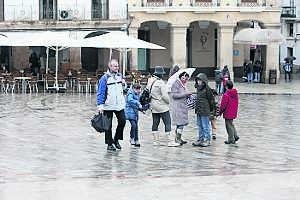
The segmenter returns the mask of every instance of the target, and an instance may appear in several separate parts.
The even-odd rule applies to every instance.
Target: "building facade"
[[[183,67],[196,67],[205,72],[212,77],[215,69],[227,65],[233,76],[233,72],[237,78],[243,75],[242,69],[243,63],[247,60],[261,60],[264,68],[263,75],[263,82],[268,82],[269,70],[279,68],[279,44],[260,45],[242,44],[235,44],[233,40],[235,33],[242,28],[246,28],[253,27],[254,22],[259,24],[260,28],[271,29],[276,31],[280,31],[280,17],[281,13],[280,2],[276,0],[128,0],[128,5],[129,17],[131,21],[129,29],[130,35],[164,46],[167,50],[145,50],[141,49],[132,51],[132,60],[131,64],[133,69],[146,70],[150,70],[156,65],[160,65],[170,67],[177,64]]]
[[[281,63],[284,63],[284,58],[293,56],[297,59],[293,61],[294,65],[298,66],[299,68],[300,64],[300,1],[294,0],[283,0],[282,5],[282,12],[281,16],[282,28],[282,33],[285,37],[286,39],[286,43],[282,44],[280,50],[280,59]]]
[[[102,30],[119,30],[127,26],[128,22],[127,17],[127,3],[122,0],[33,0],[29,1],[23,0],[0,0],[0,32],[19,32],[21,36],[23,31],[36,31],[36,32],[49,30],[54,31],[67,31],[71,34],[77,33],[81,37],[86,37],[91,34],[97,34]],[[90,48],[70,48],[59,52],[59,63],[64,66],[69,65],[76,69],[84,68],[89,71],[94,71],[100,68],[105,69],[109,58],[109,50]],[[29,63],[28,59],[33,51],[41,58],[41,60],[45,58],[45,47],[0,47],[0,63],[8,66],[10,70],[25,68]],[[55,61],[54,54],[50,52],[49,64],[51,70],[55,65]]]

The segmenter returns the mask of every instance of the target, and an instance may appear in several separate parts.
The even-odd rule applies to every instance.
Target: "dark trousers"
[[[228,136],[228,142],[234,142],[235,140],[238,136],[232,119],[225,119],[225,123],[226,129]]]
[[[123,132],[126,122],[125,114],[124,109],[119,111],[111,110],[106,110],[104,111],[104,115],[106,115],[110,121],[110,127],[108,131],[105,131],[105,143],[109,145],[111,145],[112,144],[114,140],[123,140]],[[117,118],[118,122],[115,135],[113,140],[112,135],[112,122],[113,114],[114,112]]]
[[[285,72],[285,81],[291,81],[291,72]]]
[[[139,140],[138,135],[138,122],[137,120],[133,120],[131,119],[129,120],[131,125],[130,136],[131,139],[134,139],[134,141],[138,141]]]
[[[170,132],[171,130],[171,119],[169,111],[166,112],[162,113],[152,113],[153,124],[152,125],[152,131],[158,131],[158,127],[160,122],[161,117],[165,126],[165,132]]]

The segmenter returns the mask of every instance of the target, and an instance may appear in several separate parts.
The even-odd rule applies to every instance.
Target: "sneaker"
[[[200,147],[206,147],[210,146],[210,142],[211,141],[208,140],[204,141],[200,143]]]
[[[109,145],[107,147],[108,152],[109,151],[116,151],[116,149],[113,144]]]
[[[130,144],[133,145],[135,145],[136,144],[134,139],[132,137],[130,140]]]
[[[134,147],[135,146],[136,147],[140,147],[141,146],[139,142],[140,141],[135,141]]]
[[[201,140],[197,140],[197,141],[192,143],[193,146],[197,146],[200,147],[202,142]]]
[[[115,139],[114,144],[117,149],[121,149],[121,145],[119,143],[117,139],[116,141]]]

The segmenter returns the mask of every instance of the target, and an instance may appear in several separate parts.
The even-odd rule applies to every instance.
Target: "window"
[[[109,6],[108,4],[108,0],[92,0],[92,19],[108,19],[108,10]]]
[[[287,32],[289,37],[293,37],[294,35],[294,24],[293,23],[289,23],[288,25],[287,23],[287,30],[288,28]]]
[[[56,16],[57,3],[57,0],[40,0],[40,18],[43,19],[54,19],[58,18]]]

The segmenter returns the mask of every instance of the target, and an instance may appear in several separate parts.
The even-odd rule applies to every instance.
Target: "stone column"
[[[266,56],[266,62],[265,79],[265,83],[269,83],[269,71],[272,70],[277,70],[277,84],[280,76],[279,61],[279,44],[277,43],[271,43],[267,45]]]
[[[280,63],[279,52],[279,43],[269,43],[266,48],[266,69],[264,73],[265,79],[265,83],[269,83],[269,70],[277,70],[277,83],[278,83],[280,76],[279,61]],[[270,25],[266,24],[266,28],[271,30],[276,31],[280,33],[280,24],[274,24]]]
[[[187,57],[186,44],[186,40],[187,26],[177,26],[175,25],[170,28],[170,35],[171,41],[170,39],[171,46],[170,51],[171,49],[171,63],[174,65],[178,65],[183,68],[186,68],[187,62]]]
[[[218,47],[219,45],[218,58],[218,67],[219,65],[221,69],[226,65],[227,65],[230,72],[230,76],[232,80],[234,80],[233,65],[233,27],[235,26],[229,25],[220,25],[219,32],[219,40]]]
[[[138,68],[138,49],[131,49],[131,57],[130,66],[130,70],[137,70]],[[130,27],[129,30],[129,35],[135,38],[138,38],[138,28],[136,27]]]

